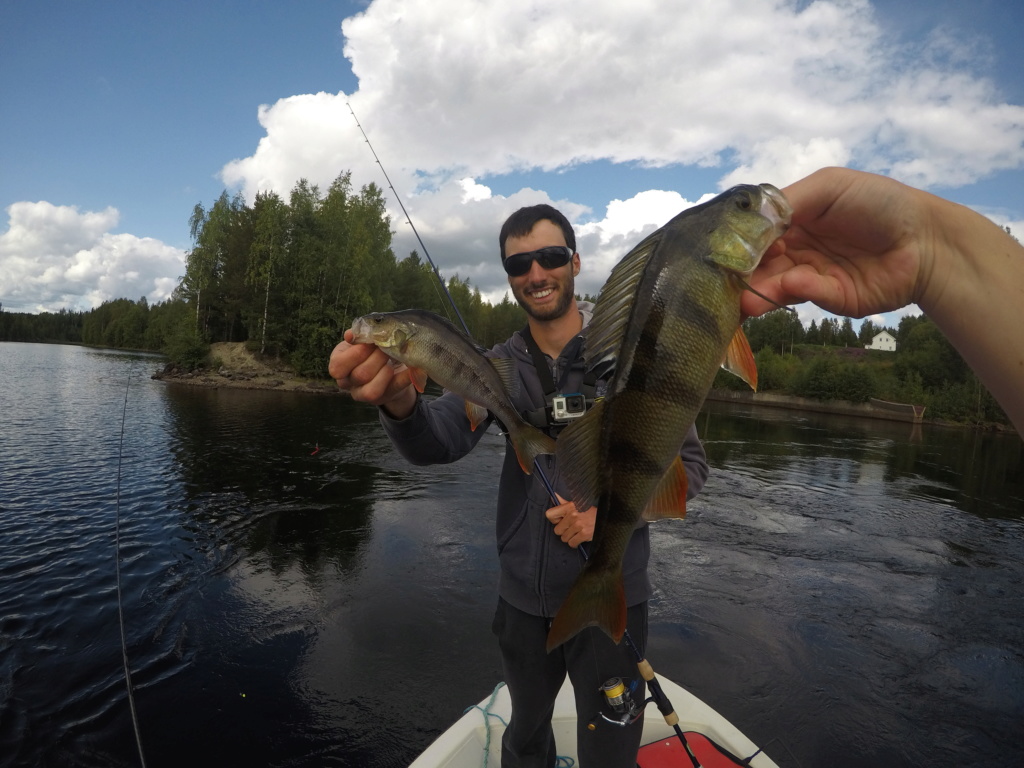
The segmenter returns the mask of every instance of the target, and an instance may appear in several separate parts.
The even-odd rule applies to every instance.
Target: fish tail
[[[588,626],[597,626],[616,643],[620,642],[626,627],[626,609],[624,589],[620,570],[593,570],[585,567],[578,577],[569,594],[553,620],[547,639],[548,652],[567,641]]]
[[[511,436],[514,448],[520,465],[524,473],[531,474],[533,465],[537,456],[544,454],[554,454],[556,445],[554,440],[538,429],[525,423]]]

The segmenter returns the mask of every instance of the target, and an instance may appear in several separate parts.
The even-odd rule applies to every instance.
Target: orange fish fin
[[[688,483],[688,479],[684,465],[681,458],[677,456],[672,464],[661,480],[642,515],[644,520],[651,522],[668,517],[685,518]]]
[[[478,426],[488,417],[489,413],[487,409],[468,400],[465,400],[465,412],[470,422],[471,430],[475,431]]]
[[[584,567],[563,604],[553,620],[548,636],[546,646],[549,652],[574,636],[588,626],[597,626],[616,642],[620,642],[625,631],[627,612],[621,570],[590,570]]]
[[[407,369],[414,387],[420,393],[424,392],[428,377],[425,370],[411,366],[407,366]]]
[[[604,416],[604,400],[598,400],[585,416],[572,422],[558,437],[556,455],[561,475],[565,478],[572,492],[574,501],[578,509],[586,509],[595,505],[602,489],[602,482],[605,475],[601,470],[600,459],[602,425]]]
[[[744,380],[756,393],[758,378],[756,363],[748,341],[741,327],[738,327],[727,349],[725,359],[722,364],[723,368]]]
[[[524,473],[531,474],[534,461],[540,454],[554,454],[556,450],[556,444],[554,440],[538,429],[529,425],[523,425],[510,434],[512,441],[520,466]]]

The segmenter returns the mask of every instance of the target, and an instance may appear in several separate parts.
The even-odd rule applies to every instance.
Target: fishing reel
[[[637,721],[643,713],[643,706],[638,706],[632,697],[631,689],[627,687],[621,678],[613,677],[604,683],[600,689],[604,695],[606,705],[614,716],[610,716],[605,712],[600,712],[588,725],[588,730],[595,730],[599,719],[620,727],[625,727]]]

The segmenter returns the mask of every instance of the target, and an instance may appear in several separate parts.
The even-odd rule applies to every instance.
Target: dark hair
[[[548,220],[557,225],[562,231],[566,245],[576,252],[576,241],[573,229],[567,218],[559,211],[546,203],[521,208],[508,217],[501,229],[499,235],[499,245],[501,258],[505,258],[505,244],[508,237],[522,237],[528,235],[539,220]]]

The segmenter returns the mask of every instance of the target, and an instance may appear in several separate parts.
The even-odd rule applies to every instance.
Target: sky
[[[398,204],[397,193],[442,275],[466,277],[493,302],[509,289],[496,248],[503,219],[520,206],[549,201],[575,224],[582,267],[576,291],[596,295],[614,264],[634,245],[681,210],[736,183],[788,184],[824,165],[841,165],[882,173],[972,207],[1022,237],[1024,216],[1024,4],[1017,0],[635,0],[391,0],[284,3],[261,0],[0,2],[0,306],[11,312],[87,310],[115,297],[164,301],[179,282],[190,246],[188,220],[196,203],[209,207],[225,189],[252,201],[259,190],[288,194],[301,177],[325,189],[347,170],[356,189],[372,182],[386,189],[397,257],[420,248]],[[390,190],[352,115],[356,113],[396,191]],[[805,323],[824,314],[807,303],[798,308]],[[902,312],[873,319],[895,327]]]

